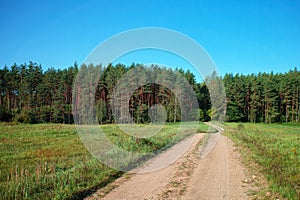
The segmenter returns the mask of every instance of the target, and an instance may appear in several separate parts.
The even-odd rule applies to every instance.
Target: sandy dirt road
[[[186,144],[191,144],[187,150],[176,162],[161,169],[152,172],[137,174],[130,174],[120,178],[106,188],[99,189],[98,191],[85,199],[126,200],[138,200],[177,199],[196,200],[239,199],[251,199],[246,193],[252,187],[241,182],[246,179],[245,170],[239,159],[239,153],[235,151],[232,143],[227,137],[220,135],[216,144],[212,150],[202,159],[200,158],[201,146],[199,141],[203,140],[205,134],[197,134],[192,137],[186,139],[160,155],[150,160],[146,166],[150,166],[167,159],[172,153],[176,154],[177,149],[186,147]],[[107,191],[110,191],[107,195]]]
[[[224,136],[220,136],[218,142],[208,156],[201,160],[194,171],[193,175],[189,184],[187,193],[183,199],[190,200],[196,200],[201,199],[205,200],[218,199],[239,200],[244,199],[250,199],[246,194],[249,189],[241,182],[247,179],[245,175],[245,170],[242,166],[239,160],[239,154],[233,150],[233,146],[230,140]]]

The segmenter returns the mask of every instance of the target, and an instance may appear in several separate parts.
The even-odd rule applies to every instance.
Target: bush
[[[4,107],[2,106],[0,106],[0,121],[8,122],[11,121],[12,117],[12,114],[10,112],[6,111]]]
[[[15,122],[25,123],[34,124],[32,123],[37,123],[37,117],[36,119],[37,114],[34,111],[30,110],[26,110],[24,109],[20,112],[22,113],[17,114],[14,119]]]
[[[237,130],[244,130],[244,125],[241,123],[240,122],[237,126]]]

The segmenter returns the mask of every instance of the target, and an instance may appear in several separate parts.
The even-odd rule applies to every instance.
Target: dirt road
[[[235,150],[232,143],[227,137],[220,135],[216,144],[209,154],[202,159],[200,157],[201,146],[197,144],[204,138],[204,134],[198,134],[181,142],[162,154],[155,158],[150,160],[146,166],[146,168],[168,158],[174,151],[174,155],[179,148],[182,148],[191,143],[185,154],[184,154],[174,163],[164,168],[152,172],[137,174],[130,174],[117,180],[113,183],[105,188],[99,190],[94,194],[86,199],[124,200],[140,200],[175,199],[198,200],[205,199],[209,200],[214,199],[250,199],[246,193],[250,188],[250,185],[245,185],[242,181],[246,179],[245,170],[239,160],[239,154]],[[106,194],[109,190],[110,192]]]
[[[188,191],[186,195],[183,199],[190,200],[199,200],[224,199],[233,200],[250,199],[246,193],[249,189],[241,182],[247,179],[244,173],[244,169],[241,164],[239,160],[239,154],[233,150],[233,147],[230,140],[224,136],[220,136],[220,138],[214,149],[210,153],[208,156],[201,160],[200,160],[199,164],[195,170],[192,178],[189,184]]]

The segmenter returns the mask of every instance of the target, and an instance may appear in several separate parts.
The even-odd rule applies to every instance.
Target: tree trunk
[[[174,106],[174,124],[176,122],[177,118],[177,101],[175,96],[174,99],[175,100],[174,103],[175,101]]]

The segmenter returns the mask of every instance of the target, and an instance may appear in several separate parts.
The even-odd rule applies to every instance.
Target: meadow
[[[289,124],[282,125],[278,124],[253,124],[247,123],[245,124],[231,123],[226,124],[227,135],[231,137],[240,147],[247,159],[256,163],[262,168],[262,172],[267,178],[269,189],[273,194],[278,194],[287,199],[299,199],[300,195],[300,126]]]
[[[0,123],[0,195],[1,199],[79,199],[91,193],[97,189],[111,182],[124,173],[108,167],[92,156],[82,143],[74,125],[54,124],[18,124]],[[115,144],[126,150],[142,152],[149,152],[154,151],[168,147],[186,137],[197,132],[207,132],[208,126],[200,122],[196,126],[186,123],[185,129],[179,129],[179,123],[174,124],[170,123],[163,126],[162,130],[154,136],[147,138],[142,138],[138,141],[132,136],[125,134],[115,125],[101,125],[102,129],[110,140]]]

